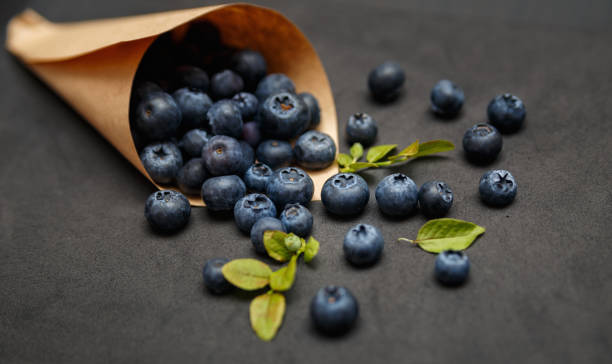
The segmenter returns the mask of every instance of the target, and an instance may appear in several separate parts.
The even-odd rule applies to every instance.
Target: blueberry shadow
[[[430,274],[430,279],[434,281],[434,285],[444,290],[453,291],[463,288],[469,284],[471,279],[469,274],[465,281],[457,284],[446,284],[441,282],[435,277],[435,273]]]
[[[425,112],[428,121],[436,121],[449,122],[459,120],[463,115],[463,109],[458,112],[454,114],[444,114],[436,113],[430,106]]]
[[[362,321],[361,317],[358,315],[353,325],[346,332],[338,333],[328,333],[318,330],[314,324],[314,322],[308,317],[309,321],[307,333],[311,336],[315,337],[324,338],[327,340],[336,341],[348,340],[350,338],[359,330],[362,325],[361,321]]]
[[[372,263],[368,264],[354,264],[349,261],[345,258],[344,260],[343,258],[343,264],[342,264],[344,268],[348,268],[352,270],[363,271],[369,271],[373,269],[377,266],[381,264],[384,264],[385,255],[384,248],[379,259],[378,259]]]

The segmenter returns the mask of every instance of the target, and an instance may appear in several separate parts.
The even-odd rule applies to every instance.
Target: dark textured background
[[[441,362],[584,363],[606,362],[612,355],[612,243],[609,231],[612,204],[610,151],[612,114],[612,2],[608,1],[442,1],[381,2],[349,1],[261,2],[284,13],[304,31],[319,52],[332,83],[341,129],[350,113],[366,110],[380,122],[379,142],[409,144],[415,139],[447,138],[459,145],[465,128],[484,119],[487,102],[496,94],[509,90],[524,99],[528,112],[526,126],[520,133],[504,138],[504,152],[493,166],[511,170],[519,184],[518,199],[506,209],[490,209],[478,202],[477,181],[486,168],[468,165],[458,150],[442,158],[421,159],[399,168],[420,184],[435,177],[449,182],[457,197],[450,215],[484,225],[488,231],[468,251],[473,266],[469,283],[460,289],[441,288],[432,277],[434,256],[395,239],[414,236],[424,220],[420,215],[394,222],[381,216],[373,199],[360,217],[340,220],[326,214],[319,201],[311,205],[315,220],[314,235],[323,243],[314,267],[300,267],[296,284],[288,296],[288,311],[276,341],[261,343],[248,326],[249,294],[215,297],[203,292],[200,271],[206,259],[217,256],[233,258],[254,256],[249,240],[238,232],[232,220],[215,219],[203,209],[194,209],[189,227],[173,237],[152,234],[142,214],[145,199],[154,188],[82,119],[6,52],[0,52],[1,95],[0,100],[0,185],[3,191],[0,207],[0,362],[313,362]],[[3,27],[11,16],[28,5],[54,21],[89,19],[199,6],[213,1],[1,1],[0,18]],[[307,307],[317,288],[330,283],[348,286],[360,301],[361,315],[357,328],[344,338],[321,338],[310,326]],[[382,229],[387,244],[381,263],[360,271],[345,264],[340,245],[346,229],[360,221],[373,223]],[[364,80],[369,69],[387,58],[398,60],[408,72],[405,92],[398,102],[385,106],[373,104],[367,97]],[[443,122],[428,113],[428,94],[435,81],[448,76],[464,88],[467,103],[459,119]],[[372,188],[389,170],[365,173]]]

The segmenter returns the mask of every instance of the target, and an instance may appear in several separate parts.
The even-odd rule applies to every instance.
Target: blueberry
[[[244,140],[255,149],[258,146],[261,140],[261,134],[258,123],[254,121],[250,121],[252,122],[247,122],[243,124],[242,139]]]
[[[212,101],[208,96],[208,95],[197,89],[187,88],[182,88],[175,91],[172,96],[181,110],[182,117],[181,128],[188,130],[195,128],[202,128],[206,126],[207,119],[206,114],[212,105]]]
[[[273,95],[267,98],[260,107],[259,113],[260,127],[265,134],[276,139],[290,139],[300,134],[307,129],[310,118],[310,114],[307,106],[300,98],[293,94],[286,92],[283,92]]]
[[[262,254],[266,254],[266,252],[263,240],[263,235],[265,231],[285,231],[281,221],[279,219],[272,217],[264,217],[256,221],[251,230],[250,235],[251,241],[257,253]]]
[[[329,135],[318,131],[311,130],[301,135],[295,143],[294,153],[297,163],[306,169],[317,170],[323,169],[329,166],[335,161],[336,149],[335,143]]]
[[[343,243],[343,251],[346,259],[352,264],[356,266],[368,266],[373,264],[379,260],[382,254],[384,244],[384,240],[380,231],[374,226],[366,224],[358,224],[351,228],[345,236]]]
[[[265,193],[268,182],[272,176],[273,172],[271,168],[265,164],[258,162],[251,165],[247,170],[244,175],[244,181],[248,189],[255,192]]]
[[[502,148],[503,141],[501,135],[494,126],[482,123],[484,124],[476,124],[465,132],[463,139],[463,148],[469,160],[476,163],[483,164],[489,163],[496,159]]]
[[[231,59],[232,69],[241,76],[247,89],[254,89],[259,81],[267,75],[267,63],[261,53],[251,50],[244,50],[235,54]]]
[[[432,110],[437,114],[444,116],[454,116],[459,112],[464,102],[464,93],[462,89],[452,82],[448,80],[441,80],[433,88],[430,95]]]
[[[151,178],[158,184],[167,184],[172,182],[181,167],[183,163],[181,152],[175,144],[168,142],[163,143],[155,143],[145,147],[140,154],[140,158],[145,169]]]
[[[185,193],[197,195],[200,194],[202,185],[208,176],[202,158],[193,158],[186,163],[179,171],[176,178],[178,187]]]
[[[295,86],[292,80],[284,74],[277,73],[275,74],[270,74],[264,77],[258,84],[255,93],[256,97],[262,102],[272,95],[277,93],[284,92],[295,93]]]
[[[355,113],[349,117],[346,129],[347,138],[350,144],[356,143],[360,143],[364,146],[368,146],[374,143],[377,135],[377,123],[371,116],[365,113]]]
[[[240,110],[235,103],[229,100],[221,100],[217,102],[208,110],[207,115],[213,134],[218,135],[225,135],[238,138],[242,135],[243,122]]]
[[[256,152],[257,158],[260,162],[264,163],[274,169],[288,165],[292,162],[294,157],[292,147],[288,142],[279,140],[266,140],[259,144]]]
[[[525,107],[522,101],[517,97],[506,92],[505,94],[496,96],[488,105],[487,111],[489,122],[497,128],[501,133],[510,133],[515,132],[521,128],[526,115]]]
[[[430,181],[423,184],[419,190],[418,194],[419,206],[422,213],[429,218],[438,218],[447,214],[451,207],[453,202],[453,193],[449,186],[444,181]]]
[[[266,187],[266,193],[275,203],[280,210],[289,203],[299,203],[306,206],[312,198],[314,191],[314,183],[307,173],[301,169],[296,167],[287,167],[275,170]]]
[[[393,99],[398,96],[399,92],[405,81],[405,75],[403,70],[397,63],[388,61],[378,66],[370,72],[368,79],[368,84],[370,91],[375,99],[382,101],[388,101]]]
[[[359,310],[357,301],[350,291],[344,287],[329,285],[319,290],[313,298],[310,307],[310,312],[311,318],[316,329],[325,334],[330,335],[337,335],[344,334],[352,328],[358,316]]]
[[[246,233],[249,233],[254,223],[261,218],[266,217],[275,217],[277,211],[275,205],[268,197],[263,194],[257,193],[247,195],[236,202],[234,209],[234,217],[236,224],[240,230]]]
[[[171,190],[163,190],[155,192],[149,196],[146,202],[144,214],[148,222],[155,230],[166,233],[174,232],[182,228],[188,223],[191,211],[191,207],[187,198],[179,192]]]
[[[236,174],[242,166],[242,162],[244,157],[242,146],[239,141],[231,137],[222,135],[216,135],[209,139],[202,151],[202,156],[207,170],[214,176]]]
[[[479,184],[479,193],[482,201],[491,206],[504,206],[509,204],[514,200],[517,193],[517,184],[511,173],[506,170],[490,170],[481,177]]]
[[[446,285],[459,285],[467,279],[470,266],[469,260],[466,254],[462,251],[446,250],[439,253],[435,261],[435,270],[434,268],[435,277],[442,283]]]
[[[317,100],[311,93],[307,92],[303,92],[298,95],[307,106],[310,112],[310,116],[311,116],[310,120],[309,127],[316,127],[320,122],[321,117],[320,113],[320,108]]]
[[[207,261],[203,269],[203,278],[205,287],[212,293],[217,294],[223,294],[231,291],[235,287],[226,280],[222,273],[222,269],[225,264],[229,262],[229,259],[221,258],[215,258]]]
[[[242,154],[243,156],[237,172],[238,176],[243,176],[249,167],[254,163],[255,159],[255,153],[252,147],[246,142],[241,140],[240,143]]]
[[[155,92],[139,102],[136,110],[134,122],[137,130],[150,140],[166,140],[174,136],[181,124],[181,112],[179,107],[171,96],[164,92]]]
[[[211,92],[213,97],[217,100],[229,98],[243,90],[244,86],[242,78],[236,73],[230,70],[224,70],[212,76],[211,83]]]
[[[310,235],[313,225],[313,217],[310,211],[305,207],[298,203],[292,203],[286,205],[280,216],[281,221],[286,232],[293,233],[304,238]]]
[[[203,201],[211,211],[232,211],[237,201],[246,194],[246,187],[241,179],[235,175],[227,175],[207,179],[202,186],[201,194]]]
[[[200,157],[202,154],[202,150],[208,141],[210,136],[205,130],[201,129],[192,129],[183,135],[178,145],[185,153],[187,155],[191,157]]]
[[[379,182],[376,189],[375,194],[378,206],[383,213],[392,216],[406,216],[411,214],[416,211],[418,203],[418,188],[411,178],[401,173],[396,173],[388,176]]]
[[[184,65],[180,66],[176,69],[174,82],[175,84],[175,88],[180,88],[185,87],[197,89],[201,90],[203,92],[207,92],[209,87],[209,78],[206,72],[199,68],[194,66]]]
[[[322,188],[321,197],[323,204],[328,211],[334,214],[341,215],[354,215],[359,213],[364,209],[368,202],[370,195],[368,186],[365,180],[359,175],[351,173],[339,173],[327,179]]]
[[[133,98],[138,101],[142,100],[146,98],[151,94],[157,92],[163,92],[163,89],[157,84],[153,82],[147,81],[141,83],[134,87],[133,91]]]
[[[243,120],[251,120],[256,114],[258,110],[259,101],[253,94],[245,92],[241,92],[234,95],[231,99],[235,102],[241,113]]]

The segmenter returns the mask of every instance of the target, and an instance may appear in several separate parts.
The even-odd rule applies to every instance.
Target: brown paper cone
[[[293,79],[299,92],[308,91],[317,97],[321,108],[321,123],[317,129],[328,134],[338,143],[338,132],[336,114],[330,85],[320,60],[311,44],[292,22],[273,10],[246,4],[232,4],[166,12],[137,16],[71,23],[55,24],[48,21],[32,10],[27,10],[13,18],[8,25],[6,47],[62,97],[90,123],[144,175],[153,182],[141,163],[131,135],[128,115],[132,83],[140,61],[150,44],[161,34],[195,20],[207,19],[220,29],[223,42],[229,46],[253,49],[262,53],[267,60],[269,72],[285,73]],[[315,184],[314,200],[320,199],[320,190],[326,179],[339,171],[335,164],[323,171],[308,171]],[[200,198],[189,197],[192,205],[204,206]]]

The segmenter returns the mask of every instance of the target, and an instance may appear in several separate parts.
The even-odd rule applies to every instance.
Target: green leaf
[[[285,298],[282,293],[272,292],[270,291],[254,298],[250,305],[250,319],[252,328],[260,339],[266,341],[272,340],[275,336],[283,320],[286,306]]]
[[[395,162],[394,161],[386,160],[388,161],[378,162],[375,163],[376,167],[383,167],[391,165],[391,164]]]
[[[415,240],[400,238],[399,240],[408,241],[417,245],[424,250],[429,252],[436,253],[446,250],[463,250],[468,248],[477,237],[485,232],[485,228],[469,222],[461,220],[449,218],[442,218],[428,221],[421,227]]]
[[[343,167],[350,165],[353,161],[352,157],[348,155],[343,153],[339,153],[337,159],[338,164]]]
[[[271,274],[270,279],[270,286],[272,290],[277,291],[285,291],[291,288],[294,281],[297,267],[297,255],[294,255],[290,260],[287,266],[281,268]]]
[[[308,263],[317,255],[319,248],[320,245],[318,241],[312,237],[311,236],[306,244],[306,245],[304,253],[304,260],[307,264]]]
[[[288,233],[284,239],[284,243],[286,247],[292,254],[296,252],[301,248],[303,243],[302,244],[303,239],[293,233]]]
[[[350,163],[349,167],[353,172],[356,171],[363,169],[375,167],[378,167],[377,163],[361,162]]]
[[[416,141],[405,148],[396,155],[391,156],[387,159],[392,160],[394,160],[399,158],[403,158],[410,157],[418,153],[419,149],[419,142],[417,139]]]
[[[368,151],[366,156],[366,160],[371,163],[376,162],[383,158],[391,151],[397,147],[396,143],[391,145],[382,145],[371,147]]]
[[[270,257],[280,262],[285,262],[289,260],[294,253],[290,251],[285,244],[285,238],[289,235],[281,231],[264,231],[264,245],[267,252]]]
[[[248,259],[239,259],[233,260],[225,264],[222,268],[222,272],[225,279],[235,286],[244,290],[255,290],[260,289],[268,285],[270,276],[272,272],[269,266],[255,259],[246,258]]]
[[[351,146],[350,150],[350,154],[353,159],[352,161],[355,162],[359,160],[363,155],[364,150],[362,145],[359,143],[355,143]]]
[[[454,149],[455,147],[453,143],[449,141],[445,140],[434,140],[423,143],[419,145],[418,153],[411,156],[414,158],[422,157],[424,156],[437,153],[449,151]]]

